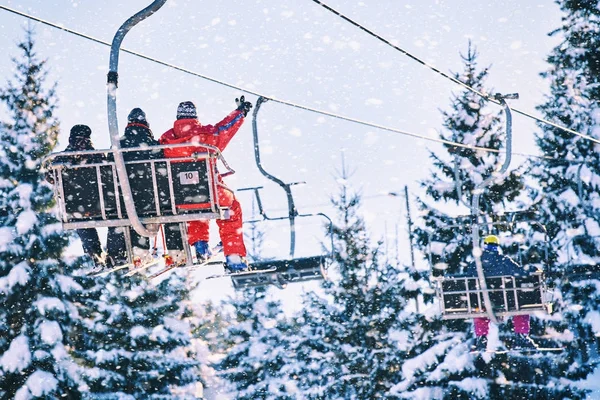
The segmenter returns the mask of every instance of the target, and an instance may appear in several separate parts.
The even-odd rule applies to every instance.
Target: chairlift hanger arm
[[[118,123],[116,105],[116,94],[118,83],[118,72],[119,50],[122,42],[126,34],[137,24],[152,15],[157,11],[165,4],[167,0],[155,0],[147,7],[137,13],[124,22],[117,31],[112,42],[109,63],[109,69],[107,81],[107,96],[108,124],[112,148],[114,151],[114,156],[116,171],[120,182],[127,214],[135,231],[142,236],[149,237],[155,236],[156,232],[146,228],[141,222],[137,214],[129,181],[124,160],[120,151]]]
[[[254,193],[259,211],[259,214],[266,220],[274,220],[275,218],[273,218],[268,217],[266,213],[262,204],[262,199],[261,201],[259,190],[263,188],[262,186],[257,186],[259,187],[250,187],[246,188],[238,189],[238,191],[247,191],[252,190]],[[275,219],[284,219],[282,218],[277,218]],[[250,222],[254,222],[252,221],[247,221]]]
[[[474,217],[476,226],[478,225],[479,207],[479,202],[482,192],[486,188],[495,180],[500,176],[504,175],[510,166],[512,153],[512,120],[511,109],[504,99],[517,99],[519,94],[510,94],[504,96],[498,93],[494,97],[504,107],[506,120],[506,157],[503,164],[498,171],[491,174],[490,176],[475,187],[473,195],[471,212]],[[473,247],[473,253],[479,281],[481,286],[484,303],[490,320],[497,324],[497,320],[492,308],[492,304],[489,296],[481,259],[481,255],[479,229],[472,229]]]
[[[268,100],[267,98],[260,96],[257,100],[253,114],[253,120],[252,124],[253,130],[254,150],[256,163],[259,170],[264,176],[276,183],[283,188],[287,196],[288,208],[288,217],[290,224],[290,257],[293,258],[295,251],[295,239],[296,235],[295,228],[295,219],[298,214],[297,210],[295,206],[293,196],[290,188],[291,184],[287,184],[278,178],[268,173],[263,167],[261,163],[257,123],[257,115],[262,104]],[[258,192],[256,189],[255,193],[258,198]]]
[[[330,246],[331,250],[330,254],[330,258],[333,259],[333,255],[335,251],[334,248],[333,226],[333,222],[330,217],[323,213],[318,213],[314,214],[300,214],[299,217],[320,216],[324,218],[328,221],[328,228],[330,239]]]

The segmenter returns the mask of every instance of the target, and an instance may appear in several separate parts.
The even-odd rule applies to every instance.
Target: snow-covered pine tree
[[[289,376],[297,381],[303,399],[362,399],[391,398],[395,393],[395,384],[400,381],[403,360],[426,343],[418,343],[425,333],[420,326],[423,320],[417,313],[415,300],[421,293],[427,301],[429,295],[421,291],[428,284],[422,281],[420,274],[410,268],[396,267],[380,262],[380,244],[373,250],[370,245],[369,236],[365,223],[359,213],[361,196],[349,187],[349,175],[344,164],[339,174],[339,193],[331,199],[338,215],[334,224],[334,262],[331,268],[338,270],[340,275],[323,284],[324,293],[309,293],[305,299],[303,310],[297,318],[298,333],[292,337],[288,352],[296,358],[286,369]]]
[[[541,189],[537,196],[542,199],[540,210],[549,232],[552,247],[556,255],[555,271],[568,274],[573,269],[585,272],[600,263],[600,156],[598,144],[546,124],[538,124],[542,131],[537,137],[537,146],[548,159],[538,159],[532,169]],[[561,37],[561,42],[555,47],[547,58],[549,69],[541,75],[549,81],[550,93],[543,104],[538,107],[545,119],[600,140],[600,107],[597,100],[600,95],[600,60],[597,49],[600,44],[600,2],[596,0],[556,0],[564,14],[561,26],[549,35]],[[556,292],[561,294],[558,308],[560,317],[554,330],[565,333],[559,336],[566,349],[566,354],[573,367],[564,370],[565,378],[575,380],[582,379],[599,364],[597,356],[600,333],[600,295],[598,279],[560,279]]]
[[[224,339],[228,328],[235,317],[229,308],[222,307],[220,303],[217,304],[211,300],[198,303],[191,304],[193,313],[190,319],[192,330],[192,342],[191,348],[193,356],[200,364],[200,382],[202,395],[205,400],[213,400],[217,398],[223,390],[223,384],[216,371],[214,366],[224,357],[227,350],[231,345]]]
[[[90,367],[85,376],[92,398],[146,399],[155,398],[170,399],[193,398],[193,383],[200,380],[199,363],[191,358],[188,353],[191,338],[190,327],[186,320],[186,302],[188,294],[182,274],[172,273],[156,286],[136,275],[126,278],[115,273],[108,276],[95,296],[87,301],[87,306],[95,311],[87,319],[86,331],[80,336],[74,354],[82,363]]]
[[[9,120],[0,124],[0,397],[5,399],[52,398],[79,398],[85,389],[80,378],[81,372],[69,355],[69,332],[78,318],[78,311],[73,302],[74,298],[83,288],[71,275],[72,271],[81,266],[82,260],[65,261],[63,252],[68,244],[68,236],[62,230],[60,224],[50,210],[54,203],[52,189],[45,181],[41,170],[42,160],[55,146],[60,125],[54,114],[57,101],[54,86],[47,86],[47,63],[36,55],[33,31],[28,28],[24,39],[18,46],[22,54],[13,60],[16,71],[11,81],[0,90],[0,99],[7,108]]]
[[[218,381],[214,380],[208,393],[228,393],[231,398],[242,399],[298,399],[295,381],[286,375],[285,368],[291,361],[287,350],[290,333],[294,328],[289,318],[285,315],[281,302],[270,296],[269,287],[255,287],[238,290],[230,300],[221,303],[219,308],[226,318],[218,323],[218,338],[211,343],[215,360],[213,367],[217,372]],[[251,223],[249,229],[245,231],[249,259],[254,262],[267,260],[262,253],[265,234],[259,223]],[[251,218],[257,220],[255,203],[253,199]]]
[[[430,327],[433,337],[426,352],[410,361],[423,375],[412,385],[423,386],[414,393],[429,388],[428,396],[439,398],[467,399],[478,398],[580,398],[583,392],[561,379],[569,365],[562,355],[520,356],[512,354],[476,357],[465,354],[467,347],[463,344],[455,349],[448,346],[454,339],[464,343],[471,335],[470,321],[441,321],[439,317],[430,319]],[[435,170],[433,177],[422,182],[427,196],[418,202],[423,216],[423,222],[416,232],[421,250],[426,254],[431,250],[433,263],[447,263],[447,275],[458,272],[472,260],[472,249],[470,229],[458,235],[456,228],[449,229],[445,225],[456,223],[439,209],[458,209],[460,213],[467,214],[473,190],[478,182],[490,175],[498,162],[498,154],[445,146],[449,156],[441,157],[432,153]],[[452,99],[452,112],[444,112],[445,122],[440,137],[447,140],[498,149],[503,139],[502,124],[498,113],[493,113],[486,108],[483,99],[470,91],[465,91]],[[525,198],[522,173],[515,169],[504,179],[496,182],[482,197],[482,213],[497,213],[512,208],[522,209],[528,205],[517,205],[517,201]],[[489,70],[485,69],[478,72],[476,63],[477,55],[470,45],[467,55],[463,57],[465,68],[464,72],[454,76],[480,92],[491,92],[483,86]],[[551,329],[544,331],[546,321],[532,318],[532,336],[538,338],[552,334]],[[512,335],[510,322],[500,326],[501,339],[507,340]],[[539,236],[525,232],[525,247],[536,245]],[[531,262],[539,262],[539,255],[534,252],[521,260],[524,266]],[[458,162],[460,168],[454,169],[453,162]],[[500,235],[506,242],[512,238]],[[450,373],[444,370],[449,366],[453,368]],[[414,380],[416,375],[411,372],[410,377]]]
[[[293,360],[289,351],[289,340],[293,328],[288,317],[283,312],[281,302],[268,298],[268,291],[263,287],[246,289],[238,292],[228,305],[235,307],[235,314],[222,338],[229,347],[224,358],[215,366],[221,379],[226,382],[223,391],[228,392],[231,398],[246,400],[260,399],[265,400],[290,400],[299,398],[295,381],[286,375],[286,369]]]

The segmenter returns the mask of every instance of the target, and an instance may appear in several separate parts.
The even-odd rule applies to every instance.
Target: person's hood
[[[201,126],[197,119],[181,119],[174,122],[173,128],[168,131],[159,139],[162,144],[171,144],[184,143],[190,140],[198,130],[196,129]]]
[[[183,139],[187,140],[193,136],[195,131],[197,132],[197,130],[201,125],[197,119],[181,119],[174,122],[173,130],[173,134],[175,139]]]

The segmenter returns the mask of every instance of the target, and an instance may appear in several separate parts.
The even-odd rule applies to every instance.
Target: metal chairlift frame
[[[259,214],[262,216],[262,220],[245,221],[245,223],[255,223],[263,221],[289,220],[290,230],[290,247],[288,260],[279,260],[258,262],[251,265],[256,273],[238,274],[232,275],[233,282],[236,287],[260,286],[269,283],[273,283],[280,287],[284,287],[289,282],[296,282],[322,279],[326,279],[328,266],[333,254],[333,222],[325,213],[317,213],[301,214],[297,211],[290,186],[306,183],[300,182],[286,183],[268,172],[263,168],[260,157],[260,144],[258,138],[257,115],[261,105],[269,99],[260,96],[257,100],[253,113],[253,134],[255,161],[261,174],[279,185],[285,191],[288,205],[288,215],[278,217],[270,217],[265,213],[259,191],[263,186],[243,188],[237,191],[253,191],[257,202]],[[329,255],[311,257],[295,258],[296,234],[296,219],[305,217],[322,217],[328,221],[331,244],[331,251]]]
[[[131,225],[138,234],[142,236],[149,237],[155,236],[157,232],[142,224],[138,216],[133,201],[133,197],[131,189],[129,185],[125,162],[122,155],[120,147],[120,139],[118,125],[116,98],[118,83],[118,67],[120,46],[126,35],[135,25],[149,17],[159,10],[165,4],[167,0],[155,0],[147,7],[135,14],[123,23],[116,33],[111,44],[111,48],[109,62],[109,71],[107,77],[107,97],[108,125],[111,142],[111,147],[114,152],[113,156],[115,161],[116,173],[120,182],[126,209]]]
[[[547,297],[548,290],[545,281],[545,274],[548,270],[549,245],[547,232],[545,226],[538,221],[532,220],[513,220],[512,221],[471,223],[471,228],[485,226],[489,227],[525,224],[538,227],[544,234],[543,259],[545,268],[543,272],[537,272],[528,277],[498,276],[491,277],[487,275],[486,280],[492,280],[501,287],[493,288],[483,288],[478,277],[471,277],[459,276],[435,278],[437,282],[436,289],[437,296],[439,301],[443,319],[468,319],[488,316],[488,307],[484,305],[483,297],[485,293],[497,296],[501,294],[501,305],[497,301],[493,304],[502,311],[495,311],[494,314],[501,317],[516,315],[529,314],[534,311],[550,312],[551,304]],[[428,258],[430,266],[434,269],[431,247],[432,240],[431,233],[427,233],[429,245]],[[467,224],[452,224],[440,226],[445,229],[467,228]],[[530,296],[535,292],[537,302],[519,301],[524,296]],[[471,218],[471,216],[457,217],[457,219],[466,218]],[[521,252],[519,248],[518,255],[521,260]]]
[[[208,145],[193,145],[197,147],[203,147],[210,151],[196,153],[189,157],[146,159],[126,162],[125,165],[151,164],[153,191],[155,198],[155,210],[156,216],[139,218],[136,211],[136,217],[145,224],[156,224],[185,222],[199,219],[226,219],[230,216],[228,208],[221,207],[216,194],[217,174],[210,166],[211,159],[220,159],[228,172],[222,175],[236,173],[226,162],[218,148]],[[128,214],[121,209],[121,202],[116,201],[117,218],[112,218],[106,214],[106,205],[102,196],[104,183],[102,176],[101,169],[110,167],[112,171],[113,187],[117,199],[124,185],[130,187],[128,178],[123,182],[114,178],[118,177],[116,162],[106,161],[99,163],[87,164],[51,163],[55,158],[65,156],[81,156],[99,154],[115,154],[115,150],[97,149],[99,150],[74,151],[54,153],[46,157],[43,162],[45,169],[51,171],[55,182],[54,187],[55,198],[57,199],[61,221],[65,229],[77,229],[124,226],[132,226],[131,219]],[[65,170],[78,169],[93,168],[96,173],[98,190],[100,197],[101,219],[70,219],[65,207],[66,202],[61,172]],[[190,212],[181,212],[176,206],[171,164],[185,165],[180,163],[205,160],[207,164],[207,182],[210,193],[209,210],[196,213]],[[156,165],[165,163],[167,167],[169,186],[169,197],[171,201],[171,215],[162,215],[165,211],[159,206],[158,195],[159,188],[156,177]],[[161,149],[189,146],[189,144],[180,144],[176,145],[164,145],[140,147],[121,149],[120,153],[131,152],[149,152]],[[134,205],[132,197],[130,202],[124,201],[125,205],[130,204]]]
[[[179,223],[182,245],[187,257],[187,266],[192,264],[191,251],[187,243],[187,235],[186,222],[202,219],[229,219],[229,209],[221,206],[217,195],[218,177],[212,163],[219,159],[228,171],[221,175],[234,174],[217,147],[206,145],[198,145],[207,151],[196,153],[190,157],[147,159],[126,162],[125,166],[141,165],[150,169],[152,178],[151,187],[154,198],[154,208],[148,211],[148,215],[137,217],[144,225],[154,225]],[[131,220],[122,205],[128,204],[120,194],[123,184],[118,179],[116,163],[112,161],[89,164],[51,163],[55,158],[65,156],[76,156],[100,154],[114,154],[114,150],[91,150],[54,153],[44,159],[45,168],[50,171],[54,179],[54,196],[57,202],[60,219],[64,229],[79,229],[109,227],[123,227],[132,226]],[[93,168],[96,179],[97,195],[100,211],[95,213],[91,212],[91,217],[76,217],[67,211],[68,202],[63,173]],[[199,176],[200,182],[197,184],[207,188],[207,200],[205,206],[188,209],[176,202],[176,197],[180,197],[178,191],[182,186],[176,186],[175,179],[182,177],[175,176],[176,169],[184,169],[189,166],[195,172],[204,172],[195,168],[198,163],[203,163],[206,176]],[[165,200],[164,195],[159,199],[160,187],[157,180],[157,169],[166,167],[168,187],[163,188],[170,206],[162,208],[160,200]],[[185,146],[190,144],[166,145],[122,149],[121,152],[150,152],[160,149]],[[131,242],[128,228],[125,233],[128,258],[131,263]],[[108,204],[105,201],[105,190],[114,192],[114,201]],[[111,169],[107,175],[106,169]],[[110,214],[106,209],[111,209]]]

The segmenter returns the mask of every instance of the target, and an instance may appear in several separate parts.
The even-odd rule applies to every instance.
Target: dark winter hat
[[[194,103],[190,101],[185,101],[187,102],[181,102],[178,107],[177,112],[177,119],[196,119],[197,117],[196,107],[195,107]]]
[[[146,115],[143,110],[139,108],[135,108],[129,113],[128,118],[128,122],[131,123],[138,123],[143,124],[147,126],[149,125],[146,119]]]
[[[70,139],[83,138],[90,138],[92,132],[90,128],[86,125],[75,125],[71,128],[70,133]]]

